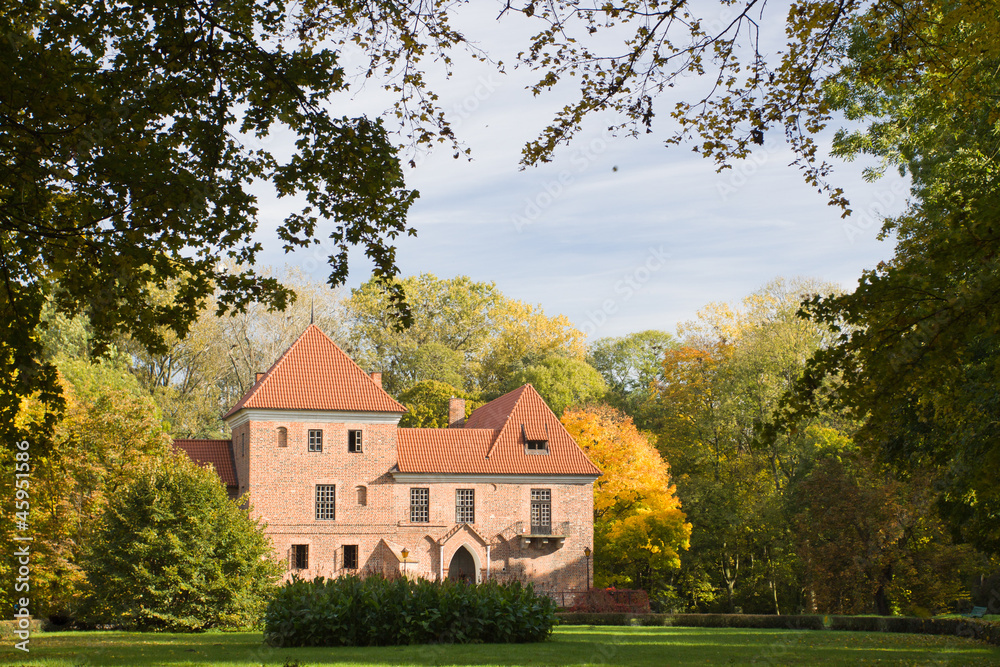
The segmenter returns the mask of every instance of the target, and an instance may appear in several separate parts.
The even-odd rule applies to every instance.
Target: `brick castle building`
[[[593,547],[593,483],[600,474],[531,385],[525,385],[473,411],[466,420],[464,401],[451,399],[448,429],[401,428],[397,425],[406,408],[382,390],[380,373],[366,373],[317,327],[311,324],[224,417],[232,432],[231,440],[175,440],[175,445],[199,463],[212,463],[234,498],[248,493],[253,513],[263,521],[278,557],[302,577],[334,576],[354,572],[399,572],[432,579],[457,578],[480,581],[487,577],[528,579],[544,590],[582,591],[590,579],[590,551]]]

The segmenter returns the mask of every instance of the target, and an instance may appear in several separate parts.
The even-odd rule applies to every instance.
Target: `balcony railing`
[[[520,538],[522,546],[531,545],[543,545],[554,544],[560,547],[570,532],[570,522],[566,521],[564,522],[559,522],[544,526],[538,526],[526,525],[522,527],[527,529],[520,534]]]

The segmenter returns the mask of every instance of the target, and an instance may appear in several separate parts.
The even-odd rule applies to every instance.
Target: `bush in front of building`
[[[268,605],[264,622],[264,639],[267,644],[277,647],[310,646],[374,646],[431,643],[517,643],[542,641],[548,638],[556,622],[556,604],[546,596],[537,595],[530,584],[488,582],[474,585],[456,581],[437,582],[375,576],[346,576],[333,579],[318,578],[309,580],[294,578],[279,589]]]
[[[258,626],[267,602],[281,573],[278,565],[271,559],[271,546],[259,523],[232,501],[213,470],[200,467],[181,454],[142,469],[134,479],[115,492],[98,524],[85,565],[89,593],[81,616],[84,625],[146,631],[199,631],[211,628]]]

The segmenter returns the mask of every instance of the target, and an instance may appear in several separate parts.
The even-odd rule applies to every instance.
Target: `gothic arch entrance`
[[[448,576],[449,579],[458,580],[462,580],[476,584],[477,578],[476,563],[473,556],[465,546],[461,546],[455,553],[450,562]]]

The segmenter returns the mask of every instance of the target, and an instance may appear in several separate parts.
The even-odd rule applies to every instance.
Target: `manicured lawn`
[[[539,644],[505,645],[440,645],[372,648],[302,649],[273,649],[262,645],[260,633],[212,633],[195,635],[100,632],[46,633],[34,636],[29,655],[16,650],[5,640],[2,664],[49,666],[94,665],[222,665],[232,667],[342,665],[657,665],[955,665],[1000,665],[1000,648],[955,637],[852,632],[692,628],[564,626],[557,629],[552,640]]]

